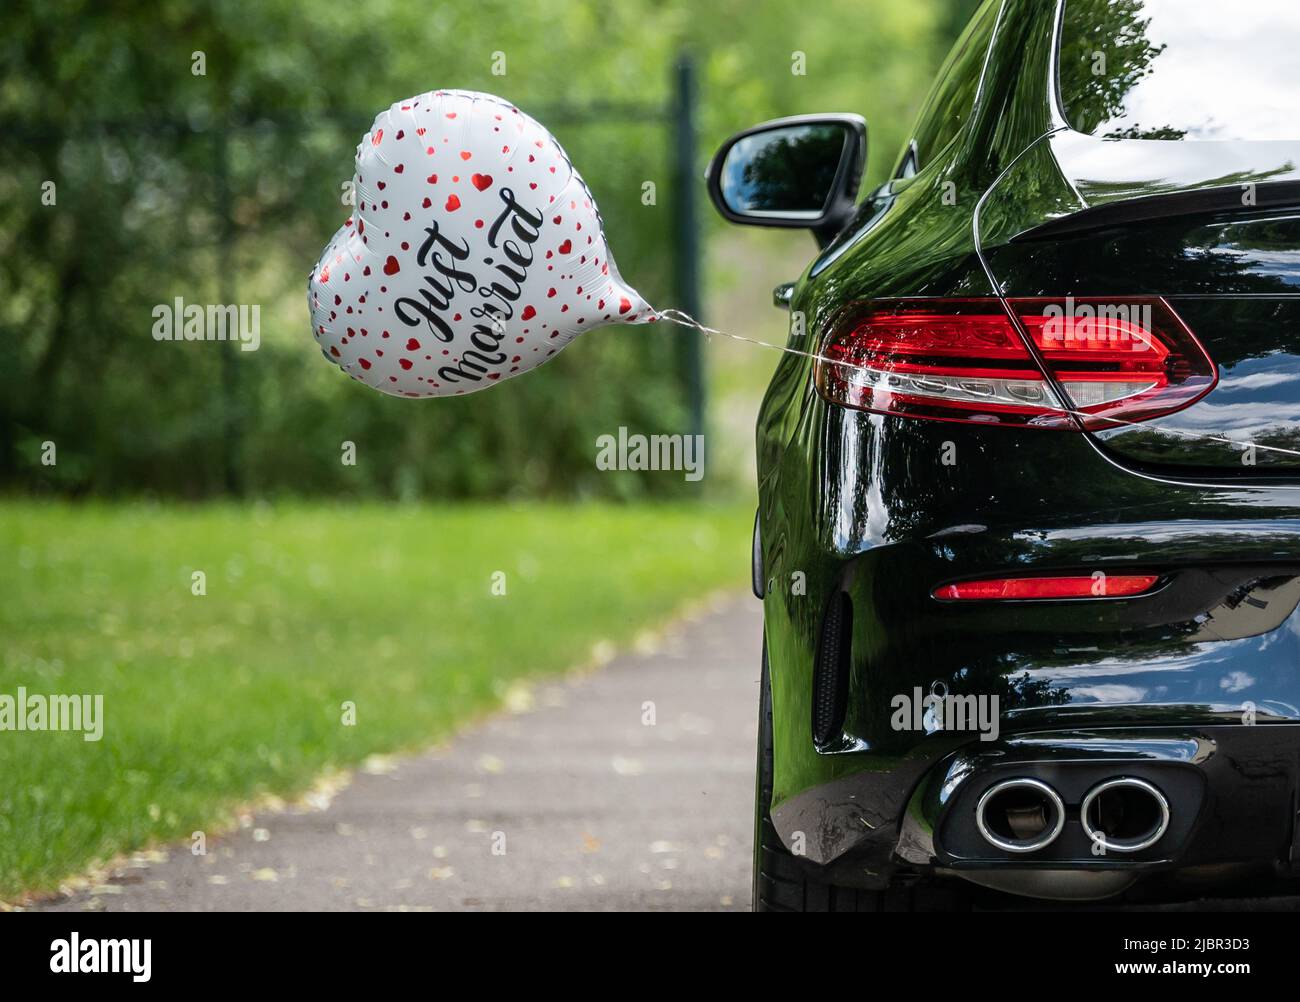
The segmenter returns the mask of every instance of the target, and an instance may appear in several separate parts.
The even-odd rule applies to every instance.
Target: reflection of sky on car
[[[1290,393],[1272,394],[1271,390],[1300,381],[1300,358],[1280,353],[1272,353],[1262,358],[1245,359],[1222,372],[1221,382],[1209,396],[1193,407],[1161,419],[1159,425],[1150,425],[1146,430],[1155,433],[1211,435],[1239,439],[1300,439],[1300,402],[1290,398]],[[1249,400],[1233,400],[1234,395],[1251,394]]]
[[[1011,539],[1018,544],[1045,542],[1052,547],[1071,541],[1109,540],[1120,541],[1127,539],[1155,544],[1185,542],[1198,527],[1204,530],[1208,538],[1238,537],[1256,539],[1274,536],[1281,542],[1293,542],[1300,523],[1295,520],[1262,520],[1226,522],[1207,522],[1188,519],[1181,519],[1163,523],[1146,522],[1127,525],[1104,524],[1044,530],[1021,530],[1011,534]],[[1295,503],[1293,498],[1281,499],[1255,491],[1233,491],[1225,488],[1224,493],[1235,503],[1253,503],[1289,507]]]
[[[1217,392],[1225,394],[1245,390],[1254,390],[1283,385],[1293,382],[1300,377],[1300,372],[1280,372],[1267,371],[1244,375],[1240,375],[1235,372],[1232,380],[1221,384]]]
[[[1234,247],[1209,247],[1210,252],[1215,255],[1232,259],[1234,263],[1242,265],[1246,273],[1262,275],[1271,279],[1277,279],[1288,285],[1300,286],[1300,249],[1262,249]]]
[[[1259,677],[1243,672],[1237,666],[1250,658],[1252,664],[1274,663],[1289,666],[1295,663],[1293,655],[1300,636],[1300,617],[1293,609],[1281,630],[1224,641],[1189,643],[1181,653],[1161,652],[1158,662],[1150,660],[1150,652],[1136,646],[1129,657],[1122,652],[1097,653],[1089,660],[1090,651],[1079,650],[1073,663],[1016,669],[1010,673],[1009,681],[1030,680],[1046,681],[1055,690],[1069,693],[1070,703],[1138,704],[1192,702],[1219,710],[1236,710],[1244,699],[1257,699],[1261,711],[1287,717],[1300,717],[1300,710],[1289,704],[1268,698],[1267,690],[1258,693]],[[1033,713],[1033,706],[1011,710],[1010,714]],[[1268,662],[1258,660],[1268,648],[1275,648]],[[1276,681],[1276,672],[1265,672],[1265,682]],[[1215,665],[1222,665],[1222,673],[1213,680]]]
[[[1186,140],[1279,140],[1300,138],[1296,109],[1300,102],[1300,64],[1294,42],[1300,31],[1300,5],[1294,0],[1257,0],[1240,8],[1215,4],[1190,4],[1182,0],[1146,0],[1142,16],[1151,20],[1145,34],[1150,44],[1168,46],[1152,61],[1153,72],[1142,77],[1126,94],[1124,114],[1101,125],[1098,135],[1134,127],[1148,129],[1168,126],[1186,131]]]
[[[1142,424],[1141,431],[1145,436],[1172,439],[1200,438],[1206,446],[1240,450],[1248,441],[1264,447],[1300,449],[1300,401],[1291,398],[1289,391],[1275,392],[1300,380],[1300,357],[1274,351],[1261,358],[1246,358],[1232,366],[1221,367],[1219,385],[1195,406]],[[1102,440],[1126,433],[1130,426],[1098,429],[1094,434]],[[1294,457],[1282,457],[1293,464]]]
[[[723,189],[727,202],[734,208],[743,211],[753,207],[752,186],[745,180],[743,166],[751,160],[756,147],[765,141],[756,136],[737,141],[724,164],[723,181]]]
[[[1068,692],[1071,703],[1130,704],[1192,701],[1218,710],[1234,710],[1240,708],[1240,693],[1248,691],[1256,680],[1226,668],[1244,655],[1224,647],[1259,646],[1259,638],[1245,638],[1237,641],[1193,644],[1181,657],[1162,654],[1159,662],[1139,661],[1114,656],[1068,665],[1032,668],[1016,673],[1015,678],[1048,681],[1054,690]],[[1207,665],[1224,664],[1225,672],[1215,690],[1205,689]],[[1018,712],[1033,712],[1027,707]]]
[[[1016,673],[1016,677],[1041,678],[1064,684],[1073,680],[1185,672],[1190,669],[1202,668],[1206,662],[1229,663],[1230,657],[1222,651],[1222,642],[1193,645],[1187,654],[1182,656],[1163,656],[1157,665],[1145,660],[1136,660],[1114,657],[1099,658],[1092,662],[1082,661],[1073,665],[1028,668]]]
[[[1161,427],[1205,434],[1227,435],[1232,434],[1259,435],[1272,430],[1291,435],[1297,434],[1295,424],[1300,421],[1300,403],[1268,400],[1237,404],[1220,405],[1207,398],[1195,407],[1169,416]]]

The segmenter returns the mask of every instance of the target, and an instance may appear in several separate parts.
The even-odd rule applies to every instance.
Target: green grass
[[[0,731],[0,898],[47,888],[96,860],[228,821],[232,807],[264,794],[300,791],[322,770],[357,763],[369,754],[418,747],[444,737],[459,724],[498,705],[509,681],[552,673],[588,660],[596,642],[622,644],[711,588],[741,586],[747,575],[749,508],[692,506],[236,506],[74,505],[0,502],[0,693],[103,693],[105,726],[102,741],[88,742],[78,733]],[[206,596],[191,594],[191,574],[206,572]],[[356,726],[341,724],[343,701],[356,703]],[[506,596],[490,592],[496,571],[505,571]]]

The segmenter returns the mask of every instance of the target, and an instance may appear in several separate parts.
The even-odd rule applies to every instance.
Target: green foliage
[[[353,148],[374,114],[394,100],[439,86],[500,92],[551,126],[597,194],[620,270],[656,305],[672,305],[674,183],[670,123],[629,113],[666,107],[677,53],[693,51],[700,67],[700,163],[728,133],[767,117],[822,110],[861,111],[870,122],[869,177],[884,177],[937,63],[964,18],[965,0],[893,0],[864,7],[855,0],[828,0],[801,17],[777,0],[566,2],[376,0],[343,6],[264,0],[27,3],[6,11],[0,50],[0,192],[7,214],[0,236],[0,484],[9,489],[206,496],[237,487],[256,494],[325,492],[373,496],[631,495],[681,492],[681,481],[656,475],[595,476],[594,438],[624,425],[637,432],[686,431],[679,342],[694,335],[665,325],[588,334],[537,373],[467,399],[416,402],[382,398],[320,362],[307,330],[304,275],[345,214],[340,185],[351,176]],[[226,344],[160,344],[151,339],[152,309],[180,295],[187,303],[260,303],[262,347],[246,354]],[[357,467],[338,462],[343,441],[357,443]],[[58,466],[40,465],[40,445],[58,445]],[[641,201],[645,181],[656,183],[656,204]],[[41,203],[46,181],[56,184],[56,204]],[[794,52],[805,54],[806,75],[792,73]],[[702,223],[718,226],[700,196]]]

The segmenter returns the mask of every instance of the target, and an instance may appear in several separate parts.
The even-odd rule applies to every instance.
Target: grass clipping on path
[[[0,898],[47,888],[88,865],[158,841],[182,839],[227,819],[233,806],[264,795],[300,792],[323,770],[348,767],[373,754],[423,746],[444,737],[460,723],[498,705],[513,680],[553,673],[588,660],[595,645],[624,644],[701,594],[747,580],[749,510],[700,506],[224,506],[165,509],[154,506],[76,506],[5,502],[0,514],[0,694],[103,694],[103,737],[91,743],[78,733],[0,731]],[[344,724],[345,702],[355,705],[355,725]],[[206,595],[195,595],[195,572],[203,573]]]

